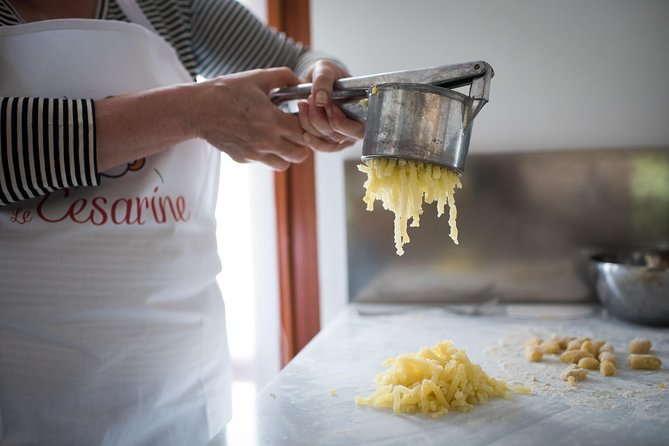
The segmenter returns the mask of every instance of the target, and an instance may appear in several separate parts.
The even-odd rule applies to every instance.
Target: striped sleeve
[[[94,106],[92,99],[60,99],[17,97],[2,97],[0,104],[0,205],[6,205],[37,197],[58,189],[80,186],[94,186],[99,184],[96,162],[95,143]]]
[[[199,73],[206,78],[253,69],[285,66],[290,68],[302,76],[316,60],[327,57],[305,48],[282,33],[268,27],[240,3],[234,0],[192,0],[192,17],[193,49]]]

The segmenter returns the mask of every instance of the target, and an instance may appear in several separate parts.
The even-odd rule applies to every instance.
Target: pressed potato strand
[[[366,165],[359,165],[357,169],[367,174],[367,179],[364,185],[366,193],[363,199],[367,205],[367,211],[373,211],[375,200],[380,200],[384,208],[391,211],[395,214],[394,227],[394,241],[397,254],[402,256],[404,252],[403,245],[410,241],[407,226],[416,227],[420,225],[420,217],[423,211],[423,202],[428,204],[437,201],[437,216],[440,217],[445,211],[446,205],[449,205],[449,215],[450,237],[457,245],[458,241],[458,232],[456,223],[457,215],[457,210],[454,199],[454,189],[462,187],[459,176],[455,171],[434,164],[417,161],[391,158],[371,158],[366,161]]]
[[[384,365],[387,369],[376,376],[375,381],[377,388],[374,394],[367,398],[357,396],[355,400],[357,404],[381,408],[392,409],[394,414],[407,413],[411,414],[422,413],[436,418],[446,414],[451,410],[467,412],[477,404],[485,403],[492,397],[511,398],[510,390],[506,383],[489,377],[479,365],[471,363],[466,353],[456,348],[450,340],[435,344],[432,348],[423,348],[417,353],[407,353],[387,360]],[[530,389],[520,389],[527,393]]]

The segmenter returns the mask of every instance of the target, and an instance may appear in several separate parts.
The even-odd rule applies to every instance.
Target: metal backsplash
[[[454,245],[448,236],[447,215],[437,219],[435,205],[425,205],[419,228],[409,228],[410,242],[403,257],[396,256],[393,243],[393,215],[378,202],[373,212],[366,211],[363,201],[365,175],[357,171],[358,160],[347,161],[345,168],[346,184],[349,291],[351,300],[371,302],[472,302],[496,298],[506,301],[586,301],[594,298],[588,285],[587,256],[594,251],[617,248],[669,246],[669,150],[583,150],[577,151],[500,154],[470,154],[462,181],[464,188],[456,192],[460,245]]]

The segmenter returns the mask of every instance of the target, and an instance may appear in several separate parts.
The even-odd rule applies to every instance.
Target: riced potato
[[[407,353],[388,360],[384,364],[387,369],[376,376],[375,380],[377,388],[374,394],[367,398],[357,396],[355,400],[357,404],[381,408],[392,409],[394,414],[407,413],[414,414],[419,412],[436,417],[447,414],[451,410],[468,411],[478,404],[486,403],[490,397],[510,398],[510,390],[505,382],[489,377],[479,365],[471,363],[466,353],[456,348],[451,341],[443,341],[430,348],[423,348],[417,353]]]
[[[579,367],[573,364],[566,369],[561,373],[560,378],[568,382],[573,385],[577,381],[583,381],[587,379],[587,370],[583,368]]]
[[[397,254],[402,256],[404,252],[403,245],[410,241],[407,226],[418,227],[423,209],[423,203],[429,204],[436,201],[438,218],[443,214],[447,205],[449,206],[449,215],[450,237],[457,245],[458,241],[458,232],[456,223],[457,215],[457,210],[454,199],[454,189],[462,187],[458,174],[450,169],[433,164],[418,161],[389,158],[371,158],[366,161],[366,165],[359,165],[358,169],[367,174],[367,179],[364,185],[366,193],[363,199],[367,205],[367,210],[372,211],[376,200],[380,200],[384,208],[391,211],[395,214],[394,227],[394,241]]]

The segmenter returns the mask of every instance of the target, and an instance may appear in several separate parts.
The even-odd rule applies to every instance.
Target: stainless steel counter
[[[632,325],[607,317],[598,307],[541,305],[492,307],[475,315],[459,314],[468,307],[378,306],[353,304],[327,327],[258,395],[256,407],[256,432],[249,432],[248,445],[399,445],[414,444],[423,446],[451,444],[482,445],[598,445],[664,445],[669,444],[669,330]],[[531,388],[530,395],[514,394],[511,400],[495,399],[466,413],[455,412],[437,419],[416,415],[394,416],[392,412],[357,406],[353,399],[356,395],[369,396],[374,390],[373,377],[382,370],[381,364],[386,359],[430,345],[449,338],[491,376]],[[558,375],[566,367],[553,356],[540,363],[528,363],[523,356],[523,341],[531,336],[547,337],[553,334],[591,337],[610,340],[616,348],[619,365],[618,376],[606,377],[591,371],[587,380],[573,387],[561,380]],[[665,362],[659,371],[635,371],[626,366],[626,344],[637,335],[653,340],[655,353]]]

